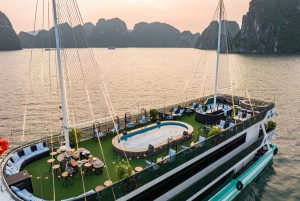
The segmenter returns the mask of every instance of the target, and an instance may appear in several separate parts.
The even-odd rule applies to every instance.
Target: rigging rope
[[[26,90],[25,106],[24,110],[23,123],[22,135],[21,146],[22,148],[23,146],[25,131],[26,119],[27,111],[28,95],[29,89],[29,85],[31,80],[31,76],[32,60],[33,50],[34,44],[33,46],[34,37],[32,37],[32,47],[30,53],[30,65],[28,75]],[[36,25],[37,9],[39,0],[36,1],[36,6],[34,20],[34,25],[33,36],[35,33]]]
[[[50,91],[49,95],[49,99],[50,105],[49,103],[50,123],[50,140],[52,143],[53,139],[53,133],[52,110],[51,106],[52,104],[52,89],[51,72],[51,61],[50,46],[51,42],[50,33],[50,4],[49,0],[48,1],[48,10],[47,8],[48,14],[48,31],[49,29],[48,35],[49,41],[48,46],[49,50],[48,57],[48,64],[49,82],[49,89]],[[56,200],[56,196],[55,183],[54,172],[53,168],[51,168],[52,180],[53,199],[54,201]],[[51,148],[51,152],[53,152],[54,145],[52,144]],[[52,160],[54,158],[53,154],[52,156]]]

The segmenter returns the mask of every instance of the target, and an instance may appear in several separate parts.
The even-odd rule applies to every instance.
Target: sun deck
[[[114,147],[112,142],[113,136],[107,135],[106,139],[102,138],[100,140],[101,147],[97,140],[93,140],[92,129],[85,131],[86,135],[89,133],[90,138],[79,142],[78,147],[82,147],[90,151],[93,156],[98,158],[105,163],[104,169],[102,174],[92,174],[92,176],[83,174],[83,178],[78,174],[74,175],[74,185],[70,186],[67,188],[63,187],[64,178],[52,177],[51,171],[49,172],[50,165],[46,162],[53,157],[49,156],[26,165],[23,169],[27,171],[31,176],[31,180],[35,196],[47,200],[53,200],[55,195],[55,200],[60,200],[75,197],[94,189],[98,186],[104,186],[105,181],[111,180],[114,184],[100,191],[101,194],[97,193],[93,195],[95,198],[100,195],[105,197],[109,200],[117,199],[125,194],[123,187],[125,181],[118,181],[115,171],[115,166],[124,159],[116,154],[114,151]],[[159,163],[160,171],[153,172],[145,169],[146,168],[145,159],[130,157],[128,158],[133,170],[137,167],[140,167],[144,170],[137,172],[133,172],[130,178],[134,178],[137,188],[151,182],[155,178],[157,178],[173,169],[214,147],[244,130],[254,124],[264,119],[267,113],[267,109],[270,109],[274,107],[274,103],[265,103],[266,108],[245,121],[240,122],[230,129],[224,129],[218,134],[211,137],[205,141],[205,146],[199,146],[199,144],[192,143],[191,148],[189,140],[182,144],[189,149],[181,151],[181,144],[176,143],[170,143],[170,147],[175,150],[177,150],[176,159],[176,163],[172,163],[164,162],[168,159],[162,160]],[[197,142],[200,135],[201,136],[205,137],[204,128],[205,125],[197,122],[194,114],[186,114],[177,121],[186,123],[192,126],[194,131],[191,137],[191,142]],[[167,155],[167,151],[164,150],[154,155],[150,156],[152,161]],[[157,125],[153,122],[148,122],[139,128],[141,129],[145,126]],[[51,149],[51,145],[48,144],[50,140],[48,138],[47,143]],[[60,144],[57,140],[56,145]],[[57,146],[54,151],[58,148]],[[58,164],[57,160],[55,163]]]

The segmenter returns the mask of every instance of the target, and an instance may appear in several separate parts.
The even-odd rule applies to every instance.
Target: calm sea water
[[[236,88],[234,95],[247,96],[268,101],[275,101],[277,115],[274,120],[278,122],[277,135],[274,142],[279,148],[279,153],[272,162],[240,195],[236,200],[300,200],[300,170],[299,166],[300,146],[299,108],[300,88],[298,81],[300,76],[300,57],[296,55],[274,55],[243,54],[239,55],[231,55],[228,59],[225,55],[221,55],[221,60],[219,84],[219,90],[226,92],[226,88],[230,86],[230,74]],[[142,108],[148,109],[162,107],[213,93],[216,55],[214,51],[204,52],[193,49],[185,49],[125,48],[111,51],[104,49],[94,49],[94,53],[105,83],[115,111],[118,116],[123,117],[126,112],[136,113]],[[48,51],[34,50],[30,66],[31,50],[23,50],[22,51],[0,52],[0,136],[9,139],[12,133],[14,143],[18,143],[22,140],[27,142],[50,134],[51,127],[54,134],[59,133],[60,115],[55,64],[55,51]],[[108,110],[104,107],[98,107],[95,116],[108,116]],[[73,100],[74,104],[84,111],[84,106],[80,105],[80,100]],[[78,112],[79,120],[88,118],[85,113]],[[27,101],[26,120],[24,125],[25,104]],[[27,132],[22,135],[23,124]],[[90,100],[94,101],[95,109],[97,104],[97,100]],[[229,72],[227,66],[232,70]],[[49,59],[51,64],[49,69]]]

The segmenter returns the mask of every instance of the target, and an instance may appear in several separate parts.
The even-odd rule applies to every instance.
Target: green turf
[[[62,186],[63,178],[55,178],[55,200],[59,200],[77,196],[84,193],[83,187],[85,191],[94,190],[96,186],[103,185],[105,181],[109,179],[107,172],[108,171],[111,180],[114,182],[118,181],[115,172],[114,168],[117,163],[123,160],[120,156],[119,158],[113,151],[112,140],[108,135],[106,139],[101,139],[101,143],[105,158],[104,161],[103,155],[100,148],[97,140],[90,139],[79,143],[79,147],[83,147],[90,151],[93,156],[97,157],[104,162],[106,166],[104,169],[103,174],[99,175],[95,175],[94,173],[92,177],[83,177],[83,183],[79,174],[76,175],[75,178],[74,186],[69,186],[68,189]],[[54,200],[53,187],[53,182],[52,173],[48,174],[49,169],[50,165],[46,161],[51,158],[50,156],[34,162],[28,165],[24,168],[33,176],[31,178],[35,196],[48,200]],[[194,127],[194,133],[192,141],[197,141],[197,131],[199,127],[203,127],[204,125],[199,123],[194,120],[195,119],[194,115],[186,115],[179,120],[187,123]],[[145,167],[145,159],[133,159],[129,161],[133,169],[138,166]],[[157,155],[159,157],[167,154],[167,150]]]

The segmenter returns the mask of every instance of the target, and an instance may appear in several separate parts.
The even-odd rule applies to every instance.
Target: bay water
[[[300,169],[299,165],[300,157],[300,128],[299,124],[300,100],[300,87],[299,83],[300,71],[300,56],[284,54],[240,54],[229,56],[229,60],[221,54],[219,80],[219,92],[223,89],[225,93],[230,92],[225,90],[232,84],[236,89],[233,94],[268,101],[275,101],[277,114],[274,119],[277,123],[277,134],[273,142],[279,149],[278,155],[274,159],[253,182],[251,182],[235,200],[300,200]],[[152,108],[159,108],[199,97],[205,95],[213,94],[213,88],[215,72],[216,51],[200,51],[195,49],[175,48],[126,48],[111,50],[94,48],[93,51],[102,75],[115,112],[120,117],[124,117],[125,112],[138,113],[142,107],[148,110]],[[49,134],[50,127],[54,134],[60,133],[60,104],[55,62],[55,51],[43,51],[39,49],[32,50],[27,49],[20,51],[0,52],[0,137],[13,140],[17,145],[19,141],[30,142]],[[104,116],[108,116],[108,111],[105,107],[97,112]],[[23,134],[23,127],[28,130]],[[48,115],[51,108],[52,115]],[[46,91],[51,91],[50,96]],[[226,70],[229,65],[230,71]],[[51,71],[49,71],[49,60]]]

